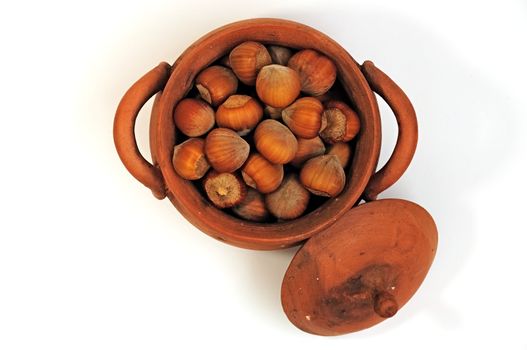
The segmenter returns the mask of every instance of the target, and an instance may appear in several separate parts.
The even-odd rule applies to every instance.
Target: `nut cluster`
[[[346,184],[345,168],[351,163],[353,150],[351,142],[360,130],[360,120],[336,86],[337,70],[335,64],[326,56],[314,50],[306,49],[295,52],[289,48],[278,46],[265,46],[257,42],[248,41],[240,44],[216,64],[206,68],[197,75],[193,89],[174,109],[174,121],[176,128],[187,137],[174,148],[173,165],[177,174],[186,180],[197,180],[211,202],[219,208],[227,208],[236,215],[246,220],[261,222],[275,219],[286,220],[298,218],[310,208],[310,203],[321,204],[315,197],[336,197],[342,192]]]

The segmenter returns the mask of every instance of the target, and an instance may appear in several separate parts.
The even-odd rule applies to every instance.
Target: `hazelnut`
[[[298,74],[293,70],[284,66],[274,64],[263,67],[260,71],[256,80],[256,91],[261,101],[270,106],[277,108],[284,108],[292,103],[300,93],[300,80]]]
[[[331,155],[336,155],[342,167],[345,168],[348,164],[352,156],[352,152],[351,147],[348,143],[341,142],[337,143],[336,143],[329,146],[326,154]]]
[[[265,106],[264,110],[264,114],[267,116],[272,119],[279,119],[281,118],[282,110],[284,109],[280,108],[277,108],[269,106]]]
[[[248,143],[232,130],[224,128],[215,128],[207,136],[205,140],[205,153],[208,160],[212,167],[218,172],[232,172],[240,168],[246,160],[248,158],[250,147]]]
[[[225,101],[228,97],[236,92],[238,85],[238,81],[231,69],[220,66],[216,65],[217,66],[211,66],[203,70],[196,78],[196,87],[204,100],[213,106],[217,106]]]
[[[272,63],[272,59],[264,45],[257,42],[247,41],[235,47],[231,52],[229,56],[229,61],[232,69],[241,82],[247,85],[254,85],[256,80],[257,75],[261,68]]]
[[[311,97],[304,97],[299,99],[282,111],[282,118],[284,122],[296,136],[308,139],[316,137],[321,129],[321,115],[324,109],[324,108],[321,102],[315,98]]]
[[[256,148],[260,154],[272,163],[277,164],[285,164],[291,161],[294,157],[296,153],[298,145],[296,138],[286,126],[275,120],[268,119],[261,122],[256,128],[254,135],[254,140]]]
[[[335,64],[327,57],[314,50],[306,49],[298,52],[291,57],[287,65],[299,73],[303,92],[315,96],[321,95],[328,91],[332,86],[336,79],[337,72]]]
[[[213,170],[205,177],[203,184],[206,194],[213,204],[220,208],[225,208],[234,206],[242,202],[247,193],[247,189],[241,178],[238,175],[230,173],[219,173]]]
[[[187,180],[197,180],[204,176],[210,167],[210,165],[205,157],[204,148],[204,140],[197,138],[191,138],[178,145],[175,145],[172,160],[174,168],[178,175]]]
[[[272,45],[267,47],[269,53],[272,59],[272,63],[286,66],[289,60],[292,55],[292,50],[286,47],[280,46]]]
[[[222,104],[221,104],[216,112],[216,121],[219,126],[229,128],[237,131],[239,135],[243,136],[250,132],[258,123],[261,119],[263,115],[263,110],[259,103],[256,100],[249,96],[243,95],[232,95]]]
[[[266,221],[269,217],[269,213],[266,207],[263,195],[257,191],[251,188],[248,188],[247,194],[242,202],[232,208],[233,212],[243,219],[251,221],[260,222]]]
[[[358,133],[360,129],[360,120],[356,113],[351,108],[341,101],[331,101],[326,104],[326,108],[322,114],[322,126],[319,134],[326,143],[347,142],[354,138]]]
[[[297,138],[298,148],[294,158],[291,162],[292,165],[296,167],[300,167],[304,162],[314,157],[325,154],[325,146],[323,142],[320,137],[316,137],[311,139]]]
[[[251,187],[256,189],[261,193],[268,193],[276,190],[282,181],[284,175],[283,166],[280,164],[273,164],[259,154],[257,153],[252,153],[242,167],[242,176],[246,184]]]
[[[319,196],[334,197],[341,193],[344,188],[346,179],[344,171],[336,155],[321,155],[307,161],[302,168],[300,172],[300,182],[312,193]]]
[[[214,125],[215,121],[214,112],[210,105],[204,101],[191,98],[185,98],[179,102],[174,110],[173,116],[176,127],[184,134],[190,137],[197,137],[206,134]]]
[[[310,194],[302,185],[298,180],[297,174],[289,174],[284,180],[277,190],[265,196],[265,203],[270,213],[279,219],[294,219],[302,215],[307,208],[309,202]]]

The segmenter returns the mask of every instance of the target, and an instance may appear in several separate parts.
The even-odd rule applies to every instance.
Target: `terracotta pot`
[[[201,38],[187,49],[172,66],[163,62],[140,79],[126,92],[119,105],[115,118],[114,137],[117,150],[122,161],[131,174],[151,190],[157,198],[161,199],[167,196],[173,204],[191,223],[210,236],[236,246],[254,249],[276,249],[294,245],[327,228],[340,218],[362,199],[371,200],[398,180],[408,166],[413,156],[417,142],[417,122],[412,105],[402,90],[388,77],[367,60],[361,66],[339,44],[317,30],[295,22],[277,19],[251,19],[227,25],[215,30]],[[354,160],[348,175],[347,186],[339,196],[331,199],[315,210],[295,220],[277,223],[257,223],[245,221],[230,215],[214,207],[196,188],[192,183],[179,177],[173,168],[171,160],[173,149],[178,137],[173,121],[172,113],[175,106],[191,89],[195,76],[203,69],[229,52],[233,47],[247,40],[296,48],[309,48],[318,50],[332,59],[337,66],[339,79],[361,120],[361,131],[357,139]],[[379,172],[375,173],[381,145],[381,121],[374,92],[378,93],[389,105],[397,118],[399,133],[395,150],[387,163]],[[134,132],[135,120],[141,107],[157,93],[150,124],[150,149],[152,154],[153,164],[144,159],[137,147]]]

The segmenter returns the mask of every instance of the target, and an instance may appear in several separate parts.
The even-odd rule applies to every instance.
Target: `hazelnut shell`
[[[282,108],[277,108],[269,106],[265,106],[264,111],[264,115],[272,119],[280,119],[282,116]]]
[[[272,163],[277,164],[285,164],[291,161],[295,156],[298,146],[297,140],[290,130],[286,126],[275,120],[268,119],[261,122],[256,128],[254,135],[254,140],[256,148],[260,154]]]
[[[256,222],[262,222],[267,220],[269,216],[269,213],[266,207],[263,195],[257,191],[251,188],[248,188],[247,194],[242,202],[232,208],[232,211],[237,215],[243,219]]]
[[[174,168],[178,175],[187,180],[196,180],[202,178],[208,170],[210,166],[205,156],[204,149],[204,140],[197,138],[191,138],[178,145],[175,146],[172,159]]]
[[[238,80],[231,69],[218,65],[208,67],[198,74],[196,78],[196,86],[201,96],[201,98],[213,106],[217,106],[225,101],[232,94],[236,93],[238,85]]]
[[[224,128],[215,128],[207,136],[205,140],[205,153],[209,162],[214,169],[219,172],[234,172],[242,166],[248,157],[250,149],[249,144],[235,132],[232,130]]]
[[[247,41],[235,47],[231,52],[229,56],[229,62],[232,69],[240,81],[247,85],[255,85],[257,75],[261,68],[272,63],[272,59],[267,50],[262,44],[252,41]]]
[[[274,164],[269,161],[258,153],[252,153],[249,157],[241,169],[243,178],[247,185],[258,190],[261,193],[269,193],[277,189],[281,183],[284,175],[283,165],[279,164]]]
[[[204,135],[214,126],[215,120],[215,116],[214,111],[208,103],[202,100],[190,98],[185,98],[178,103],[174,110],[173,116],[176,127],[184,134],[190,137],[196,137]]]
[[[263,116],[263,109],[257,101],[251,97],[246,95],[231,95],[224,103],[220,105],[216,112],[216,121],[218,126],[232,129],[236,131],[241,135],[245,135],[256,126]]]
[[[300,183],[296,174],[289,174],[283,181],[279,188],[275,191],[265,196],[265,201],[267,208],[272,215],[279,219],[288,220],[297,218],[303,214],[307,208],[309,202],[310,196],[309,192]]]
[[[353,153],[351,147],[348,143],[341,142],[330,145],[328,148],[326,154],[331,155],[336,155],[342,167],[344,168],[348,165]]]
[[[300,79],[297,73],[293,70],[284,66],[274,64],[263,67],[260,71],[256,80],[256,91],[260,100],[269,106],[277,108],[283,108],[291,104],[296,99],[300,92]]]
[[[291,162],[292,165],[296,167],[300,167],[304,162],[316,156],[323,155],[326,151],[325,145],[320,137],[316,137],[311,139],[297,138],[298,148],[294,158]]]
[[[344,188],[346,177],[343,169],[338,159],[335,155],[321,155],[308,160],[303,166],[300,172],[300,181],[304,186],[308,190],[315,195],[327,197],[334,197],[341,193]]]
[[[326,108],[322,114],[322,126],[319,134],[327,143],[347,142],[353,139],[357,135],[360,130],[360,120],[357,114],[346,104],[340,101],[330,101],[326,104]]]
[[[280,65],[287,66],[287,64],[292,55],[292,50],[286,47],[274,45],[272,45],[267,47],[269,53],[271,57],[274,64],[278,64]]]
[[[288,66],[293,69],[299,74],[302,87],[302,91],[309,95],[316,96],[322,95],[328,91],[333,85],[336,79],[337,71],[335,64],[329,58],[314,50],[306,49],[298,52],[292,56],[288,62]]]
[[[284,122],[296,136],[308,139],[313,138],[317,136],[321,128],[322,113],[324,108],[320,101],[312,97],[304,97],[297,100],[282,111],[282,119]]]

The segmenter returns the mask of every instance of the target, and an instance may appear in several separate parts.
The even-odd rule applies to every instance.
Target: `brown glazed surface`
[[[409,165],[417,140],[417,124],[408,98],[388,77],[369,62],[361,68],[343,48],[330,38],[314,29],[298,23],[279,19],[251,19],[227,25],[204,36],[188,48],[172,66],[162,63],[144,76],[128,90],[119,105],[114,124],[114,140],[121,159],[130,173],[151,190],[158,199],[167,195],[176,208],[195,226],[212,237],[233,245],[255,249],[277,249],[297,244],[331,225],[354,206],[362,197],[370,201],[397,180]],[[357,138],[355,154],[352,165],[347,176],[347,184],[343,192],[312,212],[300,218],[286,222],[274,223],[258,223],[241,220],[214,207],[196,188],[192,183],[179,177],[173,169],[171,159],[174,146],[178,137],[172,118],[173,110],[178,101],[191,89],[195,76],[203,69],[229,52],[233,47],[247,40],[296,48],[311,48],[322,52],[336,63],[339,79],[361,120],[361,130]],[[395,153],[388,163],[374,178],[364,193],[377,165],[381,141],[380,117],[376,100],[368,80],[376,92],[386,99],[396,115],[400,130]],[[150,143],[153,165],[149,164],[140,154],[135,141],[134,128],[135,120],[140,109],[148,99],[156,93],[150,124]]]
[[[284,310],[291,322],[304,331],[321,335],[338,335],[361,330],[372,326],[390,317],[412,297],[424,279],[434,258],[437,246],[437,229],[431,216],[421,207],[411,202],[394,199],[373,201],[359,206],[345,215],[333,225],[313,237],[297,252],[284,277],[281,296]]]

